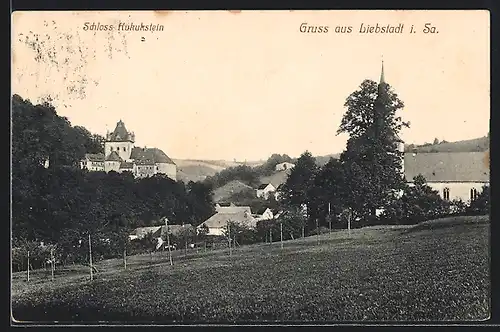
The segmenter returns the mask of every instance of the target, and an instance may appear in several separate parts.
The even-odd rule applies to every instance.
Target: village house
[[[283,171],[294,168],[295,166],[295,164],[287,162],[282,162],[284,163],[280,163],[275,166],[275,170],[278,171]]]
[[[124,123],[120,120],[117,124],[114,131],[106,134],[106,140],[104,146],[104,154],[86,154],[80,164],[81,168],[91,171],[103,171],[108,172],[113,171],[121,173],[126,171],[132,173],[135,177],[139,178],[152,176],[156,174],[164,174],[176,182],[177,178],[177,167],[173,161],[161,150],[156,148],[143,148],[134,146],[135,138],[135,133],[127,131]]]
[[[86,154],[83,160],[80,162],[81,168],[85,168],[89,170],[90,171],[104,171],[104,159],[105,161],[104,155],[100,154]]]
[[[266,220],[270,220],[274,218],[274,215],[271,209],[266,207],[264,207],[257,211],[257,212],[254,216],[255,220],[257,221]]]
[[[224,230],[229,222],[233,222],[248,226],[248,227],[253,228],[256,226],[256,219],[253,217],[251,209],[249,206],[234,206],[233,204],[229,206],[216,206],[216,213],[209,218],[197,227],[200,229],[206,226],[208,229],[208,235],[224,235]]]
[[[259,186],[256,190],[256,196],[260,198],[268,199],[271,193],[272,193],[276,192],[276,188],[270,183],[264,183],[260,185]]]

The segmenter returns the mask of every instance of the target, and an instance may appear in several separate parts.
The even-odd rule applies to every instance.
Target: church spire
[[[385,83],[384,72],[384,62],[382,57],[381,73],[380,80],[380,84]]]

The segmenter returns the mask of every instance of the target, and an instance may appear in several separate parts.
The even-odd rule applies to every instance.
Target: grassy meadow
[[[363,321],[459,321],[482,320],[489,318],[490,279],[489,274],[489,216],[477,217],[456,217],[423,223],[416,226],[377,226],[351,230],[350,235],[346,230],[284,242],[283,250],[279,242],[239,247],[233,250],[230,257],[228,250],[199,251],[191,250],[186,254],[181,250],[174,252],[174,265],[170,266],[167,252],[129,257],[126,271],[120,259],[97,262],[98,271],[93,281],[89,281],[89,268],[78,266],[57,269],[54,282],[49,271],[40,270],[31,272],[30,282],[26,282],[26,272],[14,273],[12,283],[12,315],[17,321],[78,322],[103,321],[115,322],[198,323],[220,323],[261,321],[314,322]]]

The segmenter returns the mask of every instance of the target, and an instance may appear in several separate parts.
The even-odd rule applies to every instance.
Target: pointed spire
[[[384,65],[383,56],[382,58],[381,74],[380,79],[380,84],[385,83],[384,72]]]

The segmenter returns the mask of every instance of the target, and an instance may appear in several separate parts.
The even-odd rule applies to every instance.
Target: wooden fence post
[[[30,255],[28,250],[27,255],[27,280],[29,283],[30,277],[30,270],[29,272],[30,266]]]
[[[91,240],[91,236],[89,232],[88,238],[89,244],[89,258],[90,272],[90,276],[92,282],[93,280],[93,273],[92,256]]]

